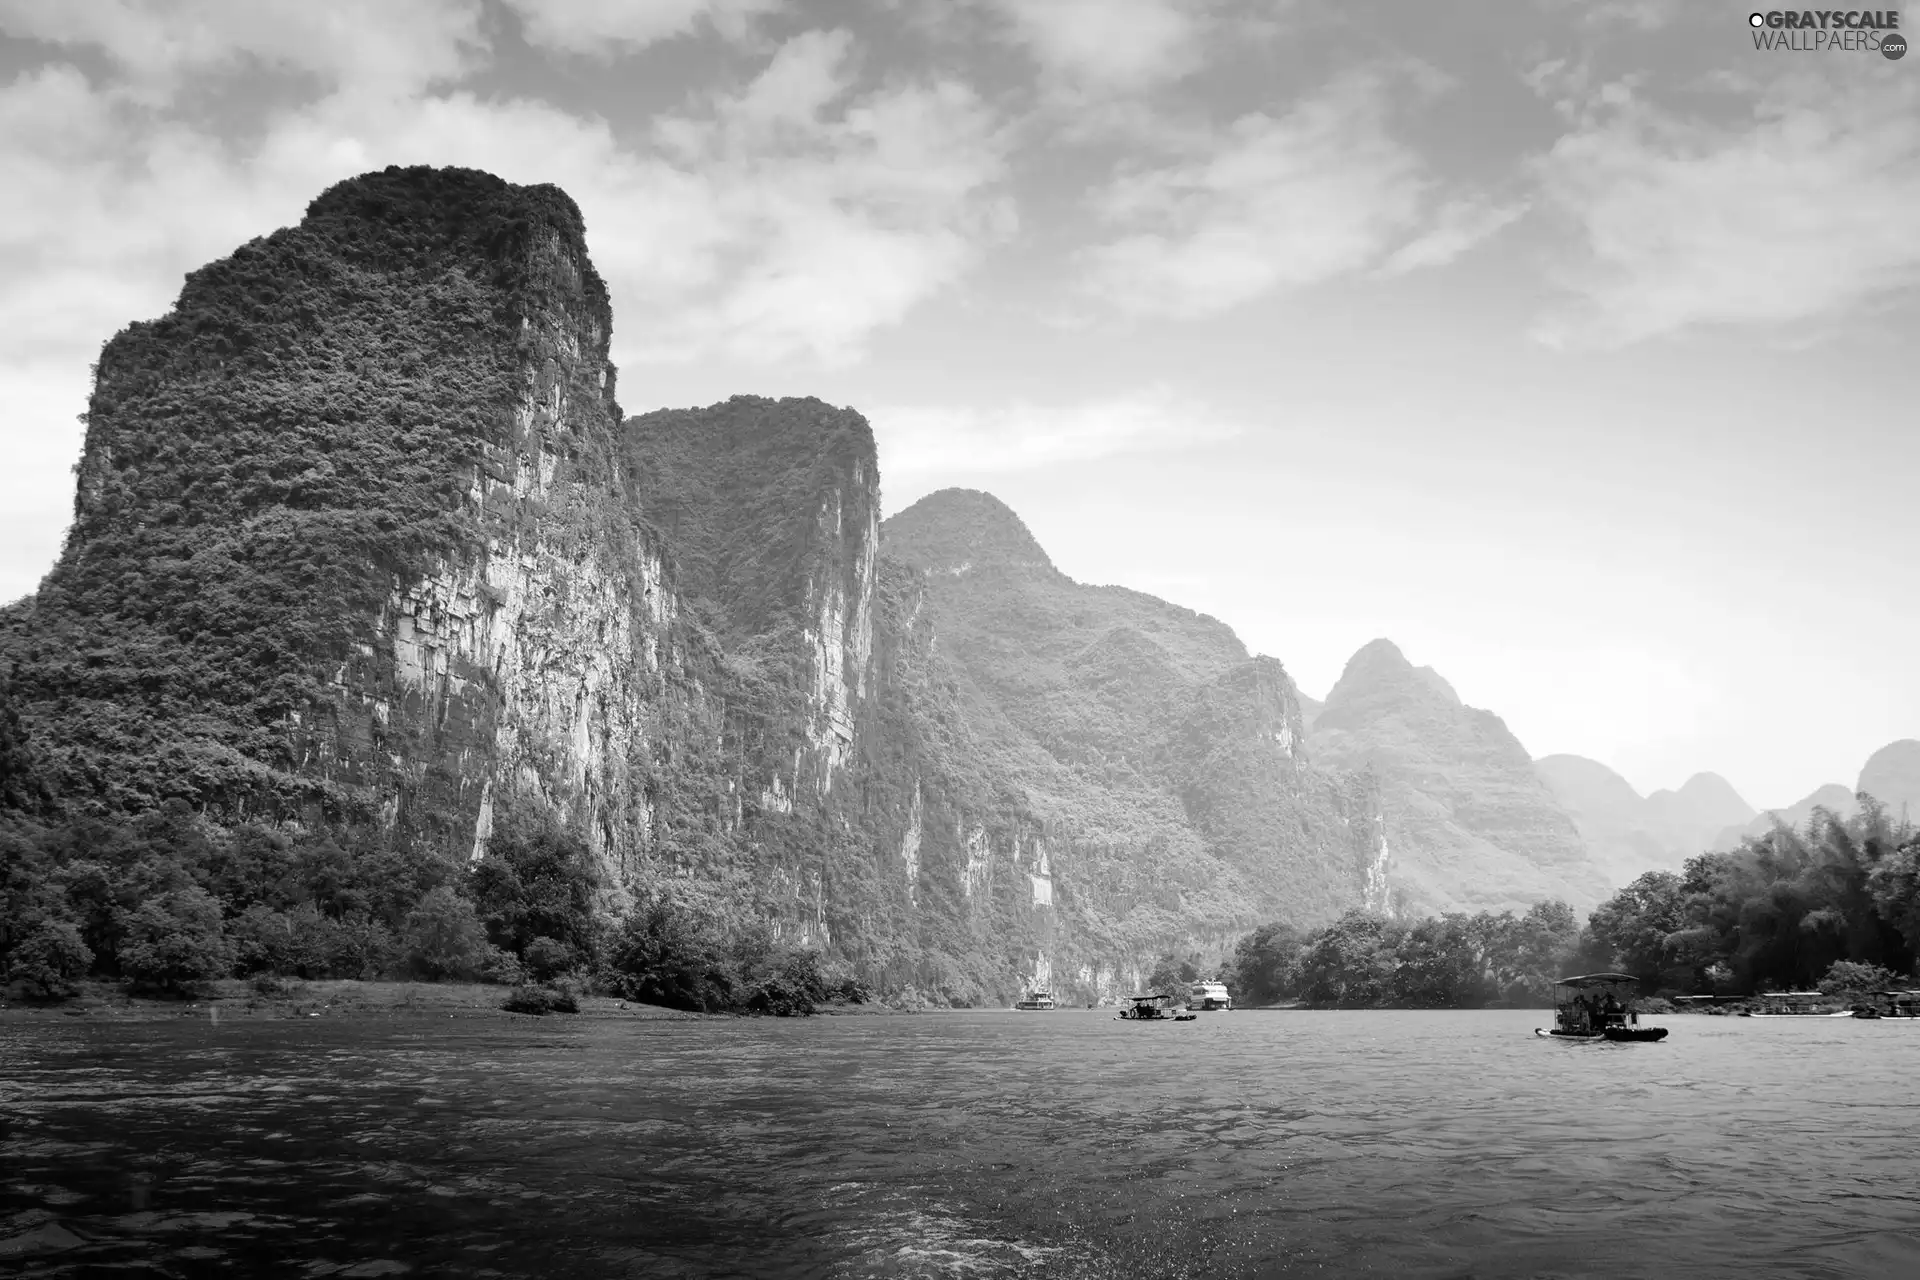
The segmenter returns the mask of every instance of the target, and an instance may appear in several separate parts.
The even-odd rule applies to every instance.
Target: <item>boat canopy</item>
[[[1616,973],[1600,973],[1567,977],[1558,980],[1556,985],[1574,988],[1586,988],[1614,986],[1624,983],[1637,983],[1641,980],[1635,975]]]

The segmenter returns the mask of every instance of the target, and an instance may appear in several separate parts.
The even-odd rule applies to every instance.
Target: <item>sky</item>
[[[812,395],[862,411],[876,431],[887,512],[948,485],[990,490],[1018,511],[1061,569],[1080,581],[1125,584],[1217,616],[1323,698],[1355,649],[1381,635],[1503,719],[1534,755],[1571,752],[1612,765],[1644,794],[1711,769],[1758,807],[1784,806],[1829,781],[1850,785],[1874,748],[1920,732],[1920,434],[1910,375],[1920,322],[1920,56],[1893,61],[1874,49],[1757,50],[1745,5],[1628,0],[1311,4],[1272,0],[328,0],[0,0],[0,571],[0,600],[30,594],[55,559],[68,521],[92,361],[116,330],[167,312],[186,272],[298,218],[329,183],[390,164],[464,165],[565,188],[584,210],[590,252],[612,291],[622,404],[629,414],[750,395]]]

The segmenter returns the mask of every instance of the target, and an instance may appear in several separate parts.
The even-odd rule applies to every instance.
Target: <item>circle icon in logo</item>
[[[1762,27],[1765,23],[1765,18],[1764,14],[1758,12],[1750,13],[1749,20],[1750,26],[1756,28]]]
[[[1880,50],[1888,60],[1899,60],[1907,51],[1907,42],[1903,36],[1896,33],[1883,36],[1880,41]]]

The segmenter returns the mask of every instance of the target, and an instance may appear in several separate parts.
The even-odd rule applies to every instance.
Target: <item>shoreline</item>
[[[556,1020],[726,1021],[748,1015],[691,1012],[604,996],[579,994],[577,1013],[526,1014],[501,1008],[512,988],[492,984],[349,980],[286,980],[282,991],[264,995],[243,979],[223,979],[207,983],[192,997],[180,998],[129,995],[117,982],[85,981],[76,996],[60,1001],[5,1000],[0,1006],[0,1022],[32,1022],[76,1018],[121,1022],[151,1022],[185,1018],[260,1021],[323,1017],[363,1020],[428,1017],[503,1020]],[[862,1005],[829,1005],[818,1008],[814,1016],[875,1016],[906,1012],[877,1003]]]

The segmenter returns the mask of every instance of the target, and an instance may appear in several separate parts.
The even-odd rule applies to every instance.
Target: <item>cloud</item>
[[[7,9],[8,29],[77,45],[93,41],[128,68],[98,79],[56,62],[0,85],[0,246],[0,323],[11,336],[0,365],[14,409],[0,443],[13,466],[0,476],[0,509],[30,511],[53,532],[65,525],[91,361],[121,326],[168,310],[186,273],[301,217],[307,203],[332,183],[389,164],[471,165],[521,183],[556,182],[583,207],[591,250],[615,297],[615,358],[625,365],[723,356],[753,362],[843,363],[859,359],[872,335],[959,280],[1015,223],[1002,183],[1008,143],[992,110],[961,83],[937,76],[861,84],[855,43],[843,33],[811,33],[786,43],[738,90],[694,99],[637,136],[617,137],[607,121],[530,99],[427,87],[431,77],[467,65],[466,26],[423,18],[456,7],[420,5],[400,21],[409,52],[379,51],[380,25],[323,49],[331,18],[289,18],[316,46],[239,21],[222,45],[196,25],[218,6],[187,6],[174,48],[143,57],[130,36],[71,7]],[[266,111],[246,140],[206,132],[185,118],[178,101],[266,56],[312,74],[314,98]],[[12,561],[0,565],[0,598],[31,589]],[[349,51],[361,45],[390,65],[368,79]],[[116,10],[146,21],[152,11],[125,1]]]
[[[1744,95],[1737,118],[1724,124],[1660,107],[1635,84],[1607,84],[1578,102],[1578,122],[1535,166],[1544,202],[1570,222],[1580,244],[1554,274],[1573,302],[1538,325],[1536,336],[1552,345],[1620,345],[1704,325],[1783,326],[1829,322],[1920,283],[1920,242],[1911,235],[1913,211],[1920,207],[1920,82],[1905,78],[1861,76],[1861,56],[1833,55],[1848,61],[1844,76],[1787,76],[1755,89],[1721,77],[1720,90]]]
[[[484,54],[479,26],[480,0],[410,0],[402,5],[383,0],[161,0],[0,0],[0,31],[64,46],[92,46],[106,55],[127,78],[127,90],[144,101],[163,100],[191,77],[235,69],[250,60],[274,70],[308,72],[331,84],[404,91],[457,77],[479,66]]]
[[[914,480],[955,475],[1013,472],[1121,455],[1177,450],[1239,436],[1242,428],[1167,386],[1153,385],[1133,392],[1074,404],[1048,405],[1019,402],[995,409],[951,406],[881,406],[868,415],[878,441],[886,477]]]
[[[1124,314],[1194,318],[1221,311],[1277,289],[1306,285],[1365,267],[1418,222],[1429,182],[1417,157],[1386,132],[1387,84],[1378,73],[1349,73],[1281,117],[1258,113],[1242,117],[1198,160],[1124,174],[1097,195],[1094,209],[1101,220],[1122,232],[1083,254],[1089,292]]]
[[[1524,215],[1528,207],[1525,201],[1499,205],[1483,199],[1467,198],[1448,201],[1434,214],[1430,228],[1389,255],[1376,270],[1378,275],[1391,276],[1421,268],[1444,266]]]
[[[1008,23],[1007,34],[1029,52],[1046,75],[1073,85],[1101,89],[1133,89],[1181,78],[1199,67],[1205,29],[1205,6],[1168,0],[995,0],[995,6]]]
[[[783,7],[783,0],[631,0],[504,0],[523,22],[523,36],[529,44],[565,53],[605,59],[696,31],[704,22],[731,41],[745,38],[756,20]]]

